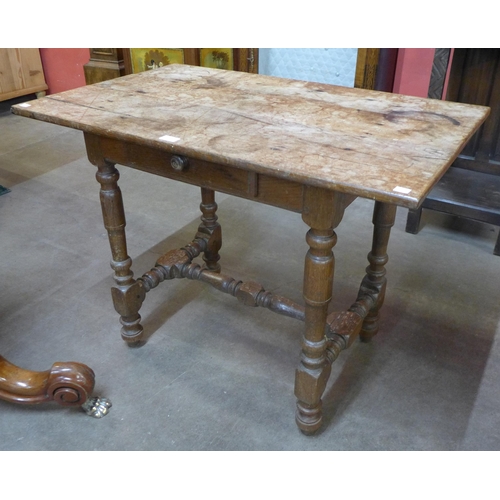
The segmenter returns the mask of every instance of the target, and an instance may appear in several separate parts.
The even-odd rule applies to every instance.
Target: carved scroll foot
[[[76,362],[55,362],[50,370],[39,372],[26,370],[15,365],[0,356],[0,399],[10,402],[21,404],[38,404],[53,401],[63,406],[81,406],[86,413],[96,418],[100,418],[106,415],[111,407],[111,403],[107,398],[91,397],[91,393],[94,388],[95,374],[87,365]]]
[[[68,362],[64,363],[54,363],[49,373],[45,392],[49,398],[62,405],[67,406],[75,406],[80,405],[89,398],[94,387],[95,375],[93,371],[87,366],[83,364],[74,362]]]
[[[0,356],[0,399],[11,402],[23,404],[36,404],[50,401],[54,401],[64,406],[80,406],[89,399],[94,386],[95,374],[88,366],[75,362],[55,362],[50,370],[39,372],[22,369]]]

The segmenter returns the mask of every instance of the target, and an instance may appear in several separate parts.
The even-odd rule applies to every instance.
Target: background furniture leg
[[[413,210],[409,209],[408,211],[407,220],[405,231],[412,234],[417,234],[419,231],[420,224],[422,212],[422,206],[418,209]]]

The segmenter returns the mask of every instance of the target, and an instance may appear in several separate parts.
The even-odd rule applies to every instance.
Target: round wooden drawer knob
[[[185,157],[179,156],[173,156],[171,159],[171,165],[174,170],[180,171],[184,170],[188,167],[189,161],[189,159]]]

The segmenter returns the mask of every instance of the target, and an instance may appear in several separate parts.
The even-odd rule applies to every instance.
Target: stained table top
[[[251,74],[184,65],[170,65],[162,68],[75,89],[13,106],[12,111],[17,114],[100,135],[108,136],[189,156],[365,197],[413,208],[417,207],[444,173],[490,112],[486,107]]]

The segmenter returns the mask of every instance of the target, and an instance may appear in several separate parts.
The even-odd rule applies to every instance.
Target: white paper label
[[[409,194],[411,191],[411,189],[398,186],[394,188],[393,191],[396,192],[404,194]]]
[[[17,106],[22,107],[29,107],[32,106],[28,103],[21,103]]]
[[[172,143],[176,142],[180,140],[180,138],[175,137],[168,135],[164,135],[159,138],[159,140]]]

